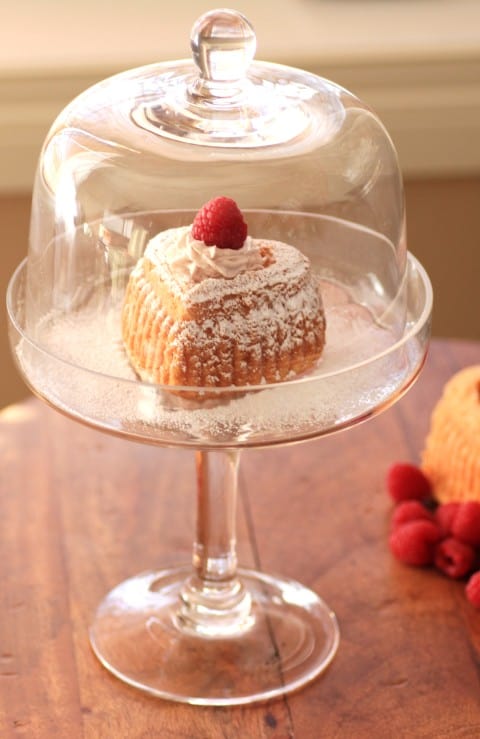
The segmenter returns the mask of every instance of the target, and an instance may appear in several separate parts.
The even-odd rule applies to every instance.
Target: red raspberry
[[[192,235],[194,239],[202,241],[208,246],[216,246],[220,248],[240,249],[244,244],[247,234],[247,225],[244,220],[241,212],[234,200],[224,196],[219,196],[209,201],[199,210],[194,219],[192,229]]]
[[[414,520],[399,526],[392,531],[389,540],[390,548],[395,557],[406,564],[418,566],[431,564],[434,560],[435,546],[441,536],[439,528],[433,521],[423,520]]]
[[[410,463],[395,463],[388,469],[386,480],[386,484],[388,492],[395,502],[414,499],[419,500],[427,498],[431,495],[431,488],[430,483],[420,468]]]
[[[466,589],[466,594],[468,599],[473,606],[480,609],[480,571],[473,574],[470,578],[467,584]]]
[[[434,514],[435,521],[439,526],[443,535],[447,536],[452,534],[453,522],[459,508],[460,504],[456,502],[450,502],[439,505]]]
[[[473,501],[470,501],[460,504],[453,521],[452,526],[452,532],[454,536],[462,541],[475,547],[480,546],[480,503]]]
[[[448,576],[454,578],[460,578],[467,574],[472,569],[475,558],[475,553],[473,548],[469,545],[452,537],[449,537],[438,543],[435,552],[434,565],[442,572]]]
[[[417,500],[407,500],[399,503],[393,512],[392,521],[392,528],[394,528],[414,520],[433,520],[432,514]]]

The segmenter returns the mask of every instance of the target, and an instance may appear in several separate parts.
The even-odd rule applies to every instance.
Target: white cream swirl
[[[191,226],[182,227],[169,229],[158,234],[150,243],[149,248],[161,251],[162,259],[169,267],[172,273],[190,282],[198,283],[207,278],[218,278],[231,279],[244,272],[261,269],[263,265],[263,260],[255,239],[247,237],[243,246],[239,249],[220,248],[216,246],[208,246],[203,242],[194,239],[191,234]]]

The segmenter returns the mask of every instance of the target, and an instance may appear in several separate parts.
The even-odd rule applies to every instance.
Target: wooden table
[[[184,739],[341,738],[480,737],[480,614],[467,603],[463,586],[429,570],[407,568],[393,560],[386,546],[391,506],[384,490],[384,473],[394,460],[418,461],[432,409],[446,380],[459,368],[480,362],[480,343],[434,341],[422,377],[406,397],[386,413],[346,433],[289,448],[244,453],[239,514],[239,551],[241,563],[296,578],[320,593],[338,615],[342,637],[339,652],[326,674],[298,693],[268,704],[244,708],[199,708],[158,700],[133,690],[110,675],[94,657],[86,635],[93,611],[104,594],[118,582],[145,569],[188,560],[193,532],[194,501],[192,452],[147,447],[104,435],[68,420],[34,399],[6,408],[0,415],[0,736],[18,738]]]

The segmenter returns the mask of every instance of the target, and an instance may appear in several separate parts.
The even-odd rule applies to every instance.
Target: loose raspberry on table
[[[470,578],[466,586],[466,594],[468,599],[473,606],[480,609],[480,571],[473,573]]]
[[[475,559],[475,550],[469,545],[452,537],[448,537],[438,543],[435,550],[434,563],[438,570],[452,578],[459,578],[463,577],[471,571],[473,567]]]
[[[428,498],[431,494],[431,486],[428,479],[419,467],[407,462],[399,462],[392,465],[387,472],[386,481],[387,490],[392,498],[397,503],[401,501],[414,499],[419,500]]]
[[[390,548],[395,557],[405,564],[416,566],[431,565],[434,559],[436,543],[441,539],[441,533],[439,527],[432,521],[420,519],[408,522],[395,528],[390,535],[389,542]]]
[[[452,529],[454,520],[460,505],[458,502],[449,502],[439,505],[434,512],[434,517],[436,522],[439,526],[444,536],[452,535]]]
[[[452,522],[452,532],[454,536],[462,541],[475,547],[480,547],[480,503],[473,501],[469,501],[460,504]]]
[[[391,522],[392,528],[396,527],[415,520],[433,520],[433,516],[419,500],[407,500],[399,503],[394,510]]]
[[[219,196],[209,201],[199,210],[194,219],[192,229],[192,235],[195,240],[202,241],[208,246],[216,246],[220,248],[240,249],[244,244],[247,234],[248,227],[239,208],[233,199],[223,196]]]

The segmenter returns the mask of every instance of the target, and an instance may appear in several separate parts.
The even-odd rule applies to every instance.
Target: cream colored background
[[[243,12],[255,26],[258,42],[257,57],[306,69],[339,82],[368,102],[384,121],[397,148],[406,183],[409,249],[421,260],[431,276],[435,292],[434,335],[480,339],[480,0],[303,0],[234,0],[226,4]],[[216,4],[202,0],[135,0],[84,0],[80,3],[64,0],[4,0],[0,26],[0,209],[2,264],[0,271],[0,294],[4,295],[9,275],[27,251],[30,192],[36,160],[48,127],[66,103],[89,85],[121,69],[155,61],[189,56],[189,29],[196,18]],[[21,398],[28,392],[14,369],[8,346],[4,310],[0,319],[0,407]]]

